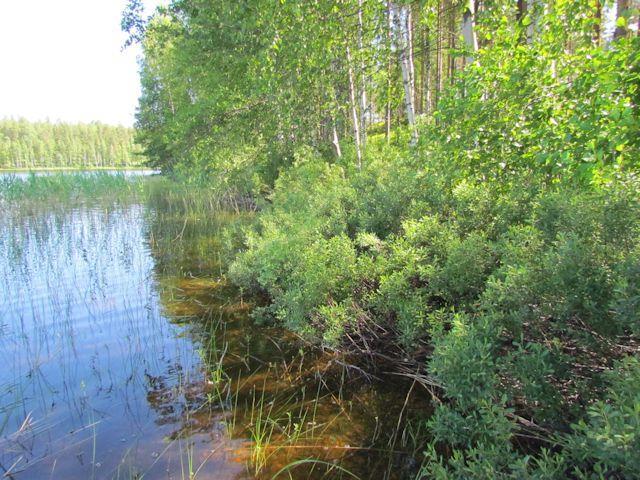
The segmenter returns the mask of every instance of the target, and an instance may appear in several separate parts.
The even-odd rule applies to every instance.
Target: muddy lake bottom
[[[333,355],[314,349],[283,329],[257,325],[250,317],[253,303],[225,281],[222,243],[225,229],[250,222],[251,215],[189,208],[179,195],[141,197],[132,194],[130,199],[77,199],[26,205],[18,201],[6,206],[0,219],[0,415],[0,475],[14,479],[154,479],[401,478],[416,465],[407,451],[411,430],[405,425],[400,432],[396,427],[417,406],[406,400],[410,383],[366,380],[341,365]]]

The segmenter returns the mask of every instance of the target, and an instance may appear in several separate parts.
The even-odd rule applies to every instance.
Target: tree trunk
[[[449,37],[449,43],[448,52],[449,50],[448,59],[448,76],[449,84],[452,85],[454,84],[455,62],[455,57],[452,53],[455,48],[455,36],[451,34]],[[454,31],[455,26],[452,21],[451,31]]]
[[[443,66],[442,43],[442,11],[444,5],[442,1],[438,1],[436,41],[436,80],[435,91],[436,95],[435,102],[437,106],[443,85]]]
[[[358,43],[361,62],[360,61],[361,74],[360,108],[360,123],[361,144],[363,148],[366,146],[367,139],[366,124],[366,116],[368,109],[366,89],[366,77],[364,55],[363,32],[363,16],[362,12],[363,0],[358,0],[358,4],[359,8],[358,13]]]
[[[415,93],[414,101],[416,110],[416,115],[419,116],[424,113],[424,98],[425,94],[423,89],[424,85],[424,71],[423,52],[422,48],[423,44],[423,30],[420,26],[420,9],[418,8],[414,13],[414,32],[413,36],[417,51],[415,59],[416,63],[416,68],[414,81]]]
[[[392,115],[391,108],[391,88],[392,84],[391,80],[392,68],[392,56],[391,52],[392,36],[392,19],[391,2],[387,0],[388,36],[387,34],[388,50],[387,77],[387,94],[385,124],[386,122],[386,132],[385,130],[387,145],[390,141],[391,129],[391,119]]]
[[[415,106],[417,102],[416,98],[415,75],[414,55],[413,40],[413,22],[412,5],[410,4],[406,9],[406,26],[407,46],[410,86],[414,109],[414,115],[416,110]]]
[[[538,4],[539,0],[526,0],[528,6],[526,7],[530,17],[530,22],[527,28],[526,36],[527,40],[527,44],[532,44],[534,40],[536,33],[538,29],[538,23],[539,19]]]
[[[468,0],[466,8],[463,14],[462,35],[464,39],[467,55],[465,55],[465,65],[473,64],[474,54],[478,49],[477,38],[475,32],[475,6],[473,0]]]
[[[420,109],[422,113],[429,113],[431,109],[431,94],[430,90],[431,86],[430,82],[431,70],[429,46],[429,30],[427,29],[422,32],[421,46],[422,52],[421,51],[420,88]]]
[[[352,64],[352,60],[349,45],[346,49],[348,68],[350,103],[351,112],[356,150],[357,160],[357,166],[360,170],[362,163],[362,157],[360,137],[359,121],[356,104],[356,97],[354,76]]]
[[[594,28],[592,40],[595,47],[600,45],[601,32],[602,16],[602,5],[600,0],[595,0],[594,23]]]
[[[395,26],[395,35],[396,47],[400,56],[400,62],[405,98],[405,108],[407,119],[411,132],[412,140],[412,144],[417,143],[418,136],[415,126],[415,112],[413,100],[413,92],[411,84],[410,69],[407,49],[407,43],[408,35],[403,26],[407,26],[406,18],[407,12],[401,7],[393,6],[393,14]]]
[[[630,0],[617,0],[617,17],[616,28],[614,34],[614,40],[617,40],[626,36],[628,32],[627,22],[628,18],[627,19],[628,12],[630,5]],[[620,22],[620,19],[624,19],[623,23]]]
[[[341,158],[342,156],[337,129],[335,118],[333,119],[332,120],[332,137],[333,135],[332,143],[334,147],[336,156],[337,158]]]
[[[527,1],[525,0],[517,0],[517,7],[516,20],[520,23],[522,22],[526,14],[527,6]]]

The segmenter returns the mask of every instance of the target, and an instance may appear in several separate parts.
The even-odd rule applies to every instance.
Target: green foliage
[[[619,476],[625,478],[634,478],[640,471],[640,460],[637,455],[640,445],[640,364],[637,357],[627,357],[617,365],[617,368],[607,375],[610,385],[608,391],[609,402],[599,401],[588,407],[587,417],[573,426],[573,434],[565,436],[567,455],[575,465],[574,470],[578,478],[593,478],[592,471],[599,477]]]
[[[200,176],[217,189],[264,196],[257,224],[246,234],[245,249],[230,267],[231,278],[246,289],[266,293],[272,302],[255,315],[273,319],[308,337],[337,348],[353,342],[351,334],[383,329],[386,338],[375,346],[421,363],[428,351],[425,369],[438,388],[441,402],[427,423],[430,436],[422,474],[428,478],[588,478],[635,477],[640,471],[631,452],[637,451],[638,393],[634,360],[619,361],[626,355],[637,355],[640,329],[640,196],[639,39],[620,36],[603,49],[596,35],[600,2],[564,0],[517,11],[531,2],[485,2],[475,17],[480,50],[471,52],[454,37],[459,5],[452,2],[446,28],[455,30],[451,37],[441,37],[441,3],[397,2],[417,13],[422,49],[448,40],[447,69],[441,48],[433,59],[427,52],[417,70],[424,73],[432,59],[438,61],[435,75],[420,76],[420,88],[437,95],[418,120],[418,144],[410,145],[411,131],[402,124],[403,81],[389,34],[385,2],[246,2],[183,0],[156,12],[144,36],[143,93],[138,119],[139,137],[154,165],[181,175]],[[370,108],[370,120],[396,117],[393,134],[384,139],[379,124],[370,129],[360,166],[353,118]],[[370,86],[370,107],[354,104],[353,80]],[[443,73],[464,64],[456,77]]]
[[[353,242],[346,236],[347,226],[347,212],[353,196],[353,191],[348,185],[342,168],[310,160],[308,151],[298,154],[296,166],[281,176],[276,183],[270,214],[262,214],[258,231],[247,238],[248,249],[231,268],[231,276],[238,283],[246,287],[259,287],[268,292],[274,301],[269,311],[290,327],[304,332],[308,330],[307,315],[319,307],[343,300],[350,289],[355,272],[356,254]]]
[[[120,126],[109,126],[98,123],[82,124],[70,124],[43,122],[28,122],[24,120],[6,120],[0,120],[0,168],[17,168],[22,169],[45,168],[62,168],[125,167],[142,165],[143,159],[133,139],[134,134],[133,129]]]
[[[504,183],[514,176],[527,175],[544,178],[546,182],[568,181],[588,183],[601,183],[637,168],[640,149],[637,131],[640,126],[637,107],[638,90],[639,38],[617,43],[608,49],[593,48],[590,43],[562,56],[553,50],[559,45],[559,38],[544,38],[534,45],[508,44],[501,48],[483,48],[477,65],[468,69],[439,105],[434,127],[427,129],[421,149],[436,160],[441,169],[451,171],[459,178],[498,179]],[[556,28],[557,17],[547,17],[546,29]]]
[[[509,442],[509,426],[504,424],[504,415],[489,415],[485,406],[479,404],[480,417],[488,420],[477,429],[485,434],[479,441],[465,450],[456,449],[448,460],[438,454],[433,443],[429,446],[422,474],[428,478],[503,478],[560,479],[569,477],[581,479],[604,478],[635,478],[640,470],[637,453],[640,440],[638,433],[640,425],[640,365],[636,357],[625,357],[605,376],[609,384],[607,392],[608,401],[598,401],[588,407],[585,418],[572,425],[569,433],[558,434],[555,440],[563,448],[554,454],[543,449],[538,457],[525,456],[519,457]],[[452,436],[449,440],[450,444],[460,444],[459,438],[468,439],[470,431],[479,426],[477,413],[473,418],[456,416],[447,406],[438,408],[430,421],[436,440],[443,440],[443,434]]]
[[[439,338],[435,338],[435,348],[429,368],[435,379],[446,385],[447,396],[454,400],[457,408],[462,411],[474,410],[483,400],[490,399],[495,393],[498,380],[495,364],[495,351],[497,347],[494,341],[498,335],[495,326],[486,321],[473,323],[467,316],[459,314],[453,318],[451,328],[447,334]],[[473,442],[472,437],[459,437],[459,441]],[[437,423],[437,416],[433,423]]]
[[[346,172],[341,166],[326,164],[320,156],[305,156],[278,180],[269,206],[260,214],[260,225],[247,237],[247,249],[232,266],[232,277],[246,287],[263,289],[272,297],[271,314],[294,330],[335,346],[345,341],[345,333],[357,328],[362,319],[372,318],[397,332],[398,343],[409,353],[417,345],[429,341],[433,349],[428,367],[433,380],[442,385],[447,402],[436,409],[428,424],[434,442],[458,448],[455,455],[424,471],[455,471],[460,478],[482,476],[493,470],[496,476],[543,478],[546,471],[565,472],[578,462],[570,457],[522,457],[510,444],[518,428],[516,413],[532,419],[545,430],[561,431],[586,418],[582,402],[590,403],[608,397],[603,388],[618,352],[615,339],[637,334],[640,207],[636,181],[612,184],[605,190],[563,186],[530,188],[514,186],[495,192],[493,184],[461,182],[450,190],[431,181],[430,188],[376,197],[390,201],[389,220],[374,233],[361,228],[362,210],[371,204],[368,179],[376,167],[382,176],[406,160],[372,161],[366,170]],[[622,413],[617,428],[630,428],[634,418]],[[396,216],[406,219],[395,229]],[[385,212],[385,201],[377,206]]]
[[[399,231],[407,205],[411,200],[413,195],[422,186],[416,177],[414,166],[402,158],[402,151],[396,148],[390,147],[385,144],[375,151],[375,145],[370,146],[371,154],[361,173],[351,176],[355,188],[359,193],[355,199],[354,209],[353,228],[383,237],[390,233]],[[352,161],[351,157],[347,157],[347,161]]]

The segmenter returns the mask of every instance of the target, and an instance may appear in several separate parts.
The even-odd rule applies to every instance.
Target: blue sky
[[[132,125],[139,91],[136,57],[140,53],[137,47],[121,51],[125,36],[120,30],[120,15],[127,0],[7,0],[0,2],[0,117],[22,117],[32,120],[48,119],[72,122],[89,122],[94,120],[112,124]],[[161,3],[167,3],[160,0],[146,0],[145,5],[150,9]]]

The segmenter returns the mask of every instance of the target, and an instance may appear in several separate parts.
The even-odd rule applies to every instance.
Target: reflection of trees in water
[[[16,206],[4,209],[0,221],[0,231],[5,232],[0,237],[0,249],[8,267],[15,272],[17,268],[24,267],[35,258],[46,258],[59,264],[72,265],[78,255],[86,262],[100,256],[101,250],[118,248],[118,260],[126,266],[127,261],[131,267],[131,259],[127,255],[138,250],[139,234],[137,229],[143,210],[141,206],[130,202],[105,200],[95,200],[87,204],[75,205],[68,203],[59,203],[54,205],[42,204],[33,205],[26,211]],[[26,277],[30,271],[23,271]]]
[[[212,391],[211,385],[202,378],[176,383],[172,383],[170,379],[176,377],[170,374],[166,376],[152,376],[145,372],[148,388],[146,399],[157,415],[155,421],[156,425],[176,425],[177,429],[169,436],[173,438],[184,437],[194,433],[205,433],[210,431],[215,421],[215,417],[210,399]]]
[[[54,464],[58,472],[70,468],[68,478],[83,477],[90,465],[79,460],[91,457],[93,438],[99,447],[94,453],[106,468],[137,434],[152,436],[156,433],[145,429],[147,417],[144,384],[138,380],[142,370],[161,371],[164,352],[182,354],[181,342],[173,337],[165,319],[159,315],[154,289],[149,283],[153,262],[143,244],[142,230],[144,207],[132,199],[128,201],[101,199],[74,202],[61,200],[51,205],[46,202],[10,204],[0,216],[0,289],[1,358],[7,365],[0,373],[0,461],[8,467],[27,468],[26,477],[47,478]]]
[[[253,215],[249,213],[234,213],[218,210],[210,192],[197,188],[192,192],[180,192],[174,187],[169,188],[160,184],[154,184],[149,193],[147,213],[147,236],[151,252],[156,263],[156,272],[161,275],[173,275],[183,277],[212,277],[221,275],[227,260],[223,252],[234,250],[231,239],[239,236],[240,227],[247,224]]]
[[[287,463],[301,458],[314,457],[342,463],[362,474],[361,478],[378,478],[376,472],[396,463],[396,458],[389,463],[389,456],[369,447],[381,446],[383,451],[398,420],[408,386],[396,383],[385,386],[370,384],[338,358],[302,345],[298,338],[282,329],[256,325],[248,316],[250,305],[242,301],[236,290],[224,281],[221,256],[222,230],[235,219],[224,216],[195,214],[182,206],[168,205],[165,199],[161,209],[156,204],[148,214],[148,233],[150,252],[154,259],[154,275],[164,316],[182,329],[181,335],[189,337],[201,357],[200,374],[191,376],[179,371],[181,365],[172,365],[174,371],[158,376],[147,375],[147,401],[157,414],[156,424],[171,427],[170,440],[215,432],[238,439],[250,439],[257,397],[264,409],[267,404],[274,427],[272,441],[274,450],[267,467],[266,478]],[[299,424],[308,433],[293,441],[291,435],[295,424]],[[314,478],[306,468],[300,468],[296,478]],[[319,479],[323,469],[315,467]],[[231,428],[224,422],[233,420]]]
[[[161,375],[145,374],[147,389],[147,402],[156,413],[156,424],[171,427],[170,439],[187,438],[192,435],[220,430],[223,415],[219,405],[212,401],[213,386],[209,381],[207,359],[211,357],[203,352],[210,343],[212,319],[218,317],[224,306],[233,303],[237,294],[220,279],[221,269],[218,252],[221,244],[220,237],[223,224],[214,211],[190,210],[182,198],[170,195],[151,196],[151,206],[146,209],[146,236],[150,253],[154,260],[153,276],[163,314],[170,322],[180,328],[180,335],[190,339],[196,351],[200,352],[201,362],[198,372],[183,372],[179,363],[168,366],[166,372]]]

